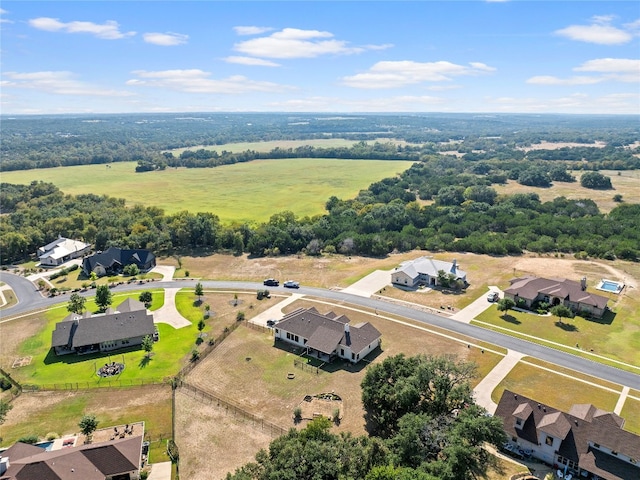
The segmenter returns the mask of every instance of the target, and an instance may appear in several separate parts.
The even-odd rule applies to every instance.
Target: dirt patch
[[[27,356],[25,357],[19,357],[15,359],[13,363],[11,368],[18,368],[24,366],[26,366],[30,364],[32,360],[32,356]]]
[[[221,407],[201,402],[180,390],[176,391],[176,442],[180,450],[180,477],[197,480],[223,479],[228,472],[233,472],[244,464],[255,460],[255,454],[262,448],[267,448],[272,439],[271,435],[253,424]]]
[[[342,417],[342,399],[338,396],[332,393],[325,393],[327,394],[311,395],[307,395],[298,406],[301,410],[301,416],[302,420],[311,420],[319,416],[323,416],[333,421],[337,418],[338,422]]]
[[[555,150],[563,148],[582,147],[602,148],[606,146],[606,142],[598,141],[592,143],[584,144],[586,143],[563,142],[552,142],[542,141],[542,142],[525,147],[521,147],[517,149],[527,152],[534,150]]]
[[[43,313],[42,316],[36,315],[30,315],[22,318],[0,322],[0,357],[0,364],[3,368],[7,368],[13,365],[15,359],[23,356],[19,354],[18,347],[26,340],[36,336],[47,322]]]

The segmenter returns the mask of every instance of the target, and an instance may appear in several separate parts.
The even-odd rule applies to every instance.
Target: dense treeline
[[[471,161],[491,159],[504,160],[521,160],[525,158],[572,161],[571,169],[584,168],[584,159],[593,163],[587,169],[638,168],[637,147],[626,148],[638,140],[636,116],[503,115],[479,116],[465,114],[375,115],[243,114],[132,114],[126,115],[33,116],[1,117],[3,136],[0,145],[0,167],[3,171],[140,160],[144,168],[168,164],[164,151],[184,147],[224,145],[228,143],[326,138],[344,138],[355,142],[385,138],[401,140],[421,145],[421,149],[436,151],[450,148],[440,142],[450,142]],[[582,147],[541,153],[523,152],[521,148],[541,141],[573,142],[591,144],[597,141],[606,142],[607,148]],[[349,158],[355,151],[317,152],[335,158]],[[406,148],[393,152],[393,156],[403,154],[402,159],[414,160],[413,152]],[[247,153],[226,157],[222,146],[218,156],[240,161]]]
[[[313,256],[323,252],[380,256],[395,251],[418,249],[473,252],[498,255],[518,254],[524,251],[566,253],[611,259],[618,258],[636,261],[640,258],[640,205],[622,203],[607,215],[600,213],[595,203],[590,199],[572,200],[561,197],[543,203],[535,193],[498,196],[491,186],[490,175],[473,174],[453,168],[457,159],[415,165],[399,177],[385,179],[360,192],[354,199],[344,200],[333,197],[326,202],[327,215],[299,218],[287,211],[274,214],[269,221],[255,225],[222,225],[215,214],[182,212],[166,216],[161,209],[150,207],[127,207],[124,200],[90,194],[74,196],[65,195],[53,185],[37,182],[25,187],[1,184],[3,214],[0,218],[0,260],[4,263],[24,260],[34,253],[36,249],[61,235],[86,240],[102,251],[112,245],[124,248],[147,248],[159,254],[185,253],[196,250],[246,252],[259,256],[305,252]],[[423,198],[432,198],[433,204],[421,205],[416,199],[416,191]]]

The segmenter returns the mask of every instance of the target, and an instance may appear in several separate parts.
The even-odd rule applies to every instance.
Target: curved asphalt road
[[[302,286],[296,293],[348,303],[408,318],[463,335],[512,350],[564,367],[605,380],[635,389],[640,390],[640,375],[602,364],[577,356],[497,332],[481,328],[476,326],[379,300],[359,296],[336,291]],[[44,298],[31,282],[22,277],[3,272],[0,275],[0,280],[10,285],[14,290],[19,300],[18,304],[0,311],[0,321],[8,321],[7,317],[45,308],[64,301],[64,297]],[[148,288],[193,288],[198,280],[174,280],[140,284],[135,283],[121,285],[113,289],[115,292]],[[248,282],[200,281],[205,288],[245,290],[256,290],[265,288],[261,283]],[[269,287],[273,291],[291,291],[282,287]],[[94,296],[93,291],[81,293],[85,296]]]

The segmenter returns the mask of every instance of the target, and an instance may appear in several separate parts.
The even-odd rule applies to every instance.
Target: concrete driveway
[[[352,285],[342,290],[342,292],[363,297],[369,297],[387,286],[391,283],[391,274],[392,270],[376,270]]]
[[[171,469],[172,465],[171,462],[163,462],[151,464],[151,471],[148,477],[147,476],[148,480],[171,480]]]
[[[466,307],[460,310],[450,317],[451,319],[463,322],[468,323],[494,304],[496,302],[489,302],[487,299],[487,295],[491,292],[497,292],[500,298],[504,297],[502,291],[496,286],[489,286],[489,290]]]
[[[284,315],[282,309],[288,305],[303,297],[303,294],[293,294],[290,296],[285,298],[280,302],[261,313],[250,319],[248,322],[267,327],[267,320],[280,320]]]

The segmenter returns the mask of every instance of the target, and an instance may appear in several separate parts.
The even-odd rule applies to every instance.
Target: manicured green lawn
[[[553,316],[542,316],[510,310],[506,316],[497,310],[497,306],[492,306],[476,318],[483,323],[484,328],[487,324],[508,329],[514,332],[534,336],[572,348],[590,352],[615,360],[639,367],[638,356],[640,349],[640,319],[627,316],[623,312],[619,312],[610,324],[585,319],[581,317],[576,317],[572,319],[563,319],[562,324],[558,324],[558,318]],[[613,364],[622,368],[640,373],[640,369]]]
[[[22,184],[28,184],[35,180],[52,182],[67,194],[91,193],[126,198],[128,205],[139,204],[161,208],[170,214],[185,210],[193,212],[211,212],[219,216],[223,223],[238,223],[268,220],[272,214],[290,209],[298,216],[310,216],[324,213],[325,202],[333,195],[339,198],[352,198],[372,183],[405,171],[414,162],[396,161],[318,159],[282,159],[256,161],[213,168],[169,169],[159,172],[134,173],[136,162],[115,163],[108,169],[103,165],[91,165],[9,172],[3,172],[3,182]]]
[[[625,419],[624,429],[629,431],[636,434],[636,435],[640,435],[640,400],[636,400],[627,398],[624,405],[622,410],[620,416]]]
[[[165,324],[157,324],[160,340],[155,344],[151,358],[146,360],[144,351],[137,347],[127,350],[120,350],[110,353],[78,356],[74,355],[56,356],[50,348],[51,334],[56,324],[67,315],[66,304],[60,306],[47,312],[47,324],[38,335],[32,337],[20,346],[20,355],[33,357],[30,365],[22,367],[16,371],[15,378],[22,383],[50,387],[55,384],[77,384],[81,387],[90,387],[102,385],[128,385],[154,381],[159,382],[177,372],[194,346],[194,340],[197,336],[197,329],[194,324],[177,330]],[[96,368],[111,361],[125,362],[125,369],[119,376],[103,379],[96,375]],[[163,291],[153,291],[154,300],[151,310],[159,308],[164,300]],[[138,298],[139,291],[115,296],[112,304],[116,306],[128,297]],[[86,303],[89,310],[96,311],[95,304],[91,301]]]

